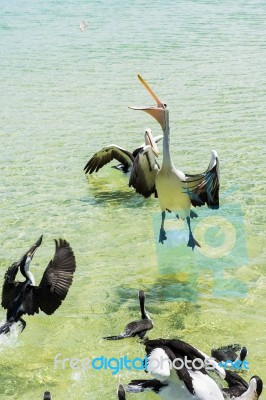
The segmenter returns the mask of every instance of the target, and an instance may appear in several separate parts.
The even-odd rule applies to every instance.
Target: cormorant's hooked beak
[[[148,128],[145,132],[145,143],[146,145],[150,145],[153,152],[156,157],[158,157],[159,153],[159,150],[157,145],[152,134],[151,130],[149,129]]]
[[[23,262],[24,259],[26,261],[28,257],[32,260],[33,257],[38,247],[41,245],[43,236],[42,234],[40,237],[30,249],[23,255],[18,264],[19,265],[21,265]]]
[[[41,236],[30,249],[28,252],[27,256],[31,258],[32,259],[38,247],[41,245],[43,236],[42,234]]]
[[[154,117],[161,126],[163,130],[164,130],[166,126],[165,117],[166,104],[162,103],[149,86],[143,78],[142,78],[139,74],[138,77],[140,81],[148,91],[152,97],[153,97],[157,104],[157,106],[143,107],[128,107],[135,110],[142,110]]]

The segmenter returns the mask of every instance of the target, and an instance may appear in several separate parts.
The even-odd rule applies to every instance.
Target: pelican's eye
[[[167,108],[167,104],[165,103],[163,103],[164,108]]]

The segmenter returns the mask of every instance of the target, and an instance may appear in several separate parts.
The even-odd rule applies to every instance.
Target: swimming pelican
[[[135,188],[137,192],[147,197],[147,194],[152,193],[154,187],[157,192],[162,213],[162,219],[159,238],[159,242],[162,243],[167,239],[164,224],[166,211],[177,213],[177,218],[186,219],[189,230],[189,239],[187,245],[193,249],[200,245],[193,236],[191,230],[190,219],[198,216],[195,212],[190,210],[191,206],[201,206],[205,204],[210,208],[215,209],[219,208],[219,166],[217,153],[213,149],[210,163],[207,169],[204,173],[193,175],[184,174],[183,172],[176,169],[172,161],[170,150],[170,137],[169,114],[166,104],[161,102],[141,76],[138,74],[138,78],[154,99],[158,105],[147,107],[129,107],[136,110],[142,110],[154,117],[161,126],[163,131],[163,160],[161,168],[150,161],[148,169],[147,163],[143,163],[141,157],[136,158],[134,162],[129,184]]]
[[[36,286],[34,277],[32,273],[29,269],[33,257],[42,240],[42,235],[38,240],[21,258],[18,262],[14,262],[5,274],[2,292],[2,307],[7,310],[6,323],[0,327],[0,333],[8,333],[12,324],[20,321],[24,330],[26,323],[21,317],[25,314],[32,315],[39,312],[40,310],[49,315],[53,314],[65,298],[72,283],[74,273],[76,266],[74,254],[68,242],[62,239],[55,240],[55,252],[53,260],[50,261],[44,273],[39,286]],[[24,282],[15,281],[16,276],[19,268],[25,279]]]
[[[229,345],[220,347],[216,349],[212,349],[211,353],[212,357],[216,358],[219,361],[224,362],[230,360],[234,362],[234,361],[239,360],[243,362],[244,361],[246,357],[248,352],[246,347],[242,347],[238,344],[233,344],[235,345]],[[239,351],[239,355],[235,352]]]
[[[157,340],[145,340],[147,361],[147,371],[155,378],[151,380],[136,380],[132,381],[127,385],[126,390],[130,392],[142,392],[147,390],[151,390],[157,394],[161,399],[168,400],[176,399],[181,400],[224,400],[222,392],[217,384],[208,374],[205,368],[198,365],[198,369],[191,363],[201,359],[204,363],[209,358],[209,366],[212,362],[213,369],[220,377],[224,378],[225,374],[224,369],[219,367],[215,361],[210,359],[207,355],[185,342],[178,340],[155,339]]]
[[[126,174],[131,172],[131,170],[134,160],[139,153],[144,151],[150,149],[153,154],[157,157],[159,151],[156,143],[162,139],[163,135],[158,136],[154,138],[151,129],[147,128],[145,131],[144,138],[145,142],[131,153],[119,146],[114,144],[104,147],[100,150],[94,154],[94,155],[87,163],[84,168],[86,174],[89,173],[98,172],[98,170],[114,159],[115,159],[121,163],[113,167],[119,170]]]
[[[144,291],[140,290],[138,293],[139,300],[140,304],[141,316],[141,320],[133,321],[126,325],[125,330],[122,334],[114,336],[111,336],[105,337],[102,339],[111,340],[117,340],[138,336],[142,339],[145,335],[147,331],[153,328],[153,324],[145,308],[145,296]]]

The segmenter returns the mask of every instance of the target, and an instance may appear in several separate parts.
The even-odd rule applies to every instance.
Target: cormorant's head
[[[138,77],[140,81],[144,86],[156,102],[157,104],[156,106],[136,107],[128,107],[135,110],[141,110],[146,112],[152,116],[158,121],[164,131],[166,127],[166,113],[168,113],[167,106],[165,103],[162,103],[149,86],[143,78],[139,75],[138,76]]]
[[[52,397],[50,392],[49,391],[45,391],[44,393],[43,400],[52,400]]]
[[[18,263],[18,264],[23,275],[24,275],[25,266],[30,264],[31,261],[37,249],[41,244],[43,235],[41,235],[41,236],[35,243],[22,257]]]
[[[246,347],[242,347],[239,355],[239,359],[242,361],[244,361],[248,353],[247,349]]]
[[[257,376],[252,376],[249,383],[249,388],[250,388],[252,392],[256,393],[258,397],[261,395],[263,388],[263,383],[261,379]]]
[[[117,399],[120,400],[126,400],[125,390],[124,389],[123,385],[119,384],[117,391]]]

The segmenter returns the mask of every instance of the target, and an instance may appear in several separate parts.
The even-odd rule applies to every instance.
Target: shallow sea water
[[[59,353],[64,357],[143,357],[144,351],[137,339],[115,342],[102,341],[101,337],[121,332],[125,324],[139,315],[137,289],[144,289],[147,295],[147,307],[155,326],[149,337],[181,338],[208,353],[212,347],[238,342],[247,347],[251,370],[245,374],[246,380],[257,373],[266,382],[265,348],[266,308],[265,239],[263,233],[265,229],[265,109],[265,28],[266,5],[264,1],[195,0],[191,1],[156,0],[151,3],[140,1],[49,1],[37,3],[23,0],[12,3],[2,0],[0,25],[1,89],[0,105],[1,175],[0,278],[2,282],[6,269],[43,233],[43,243],[35,256],[32,267],[37,283],[54,252],[53,238],[65,237],[76,252],[77,268],[73,284],[65,301],[53,316],[39,315],[26,318],[28,328],[20,335],[14,331],[10,338],[0,338],[0,399],[39,399],[44,390],[50,389],[56,399],[115,398],[117,379],[110,371],[75,371],[70,368],[54,370],[54,356]],[[219,211],[199,210],[199,221],[193,224],[204,250],[192,252],[185,246],[186,234],[182,221],[168,220],[169,242],[163,248],[157,244],[159,207],[156,199],[143,199],[130,189],[125,178],[108,166],[88,178],[83,171],[84,164],[101,146],[114,143],[133,151],[142,142],[145,128],[150,126],[155,134],[161,134],[159,125],[146,114],[128,109],[129,105],[152,104],[152,100],[137,80],[139,72],[170,109],[171,151],[176,167],[188,173],[201,172],[207,167],[212,149],[216,149],[220,157],[221,177],[221,207]],[[121,383],[147,374],[136,371],[121,371]],[[127,395],[127,398],[156,399],[153,394]],[[212,257],[203,252],[207,245],[218,248]],[[90,24],[85,32],[80,32],[79,23],[83,18]],[[0,321],[6,314],[1,309]],[[229,245],[236,240],[237,246]]]

